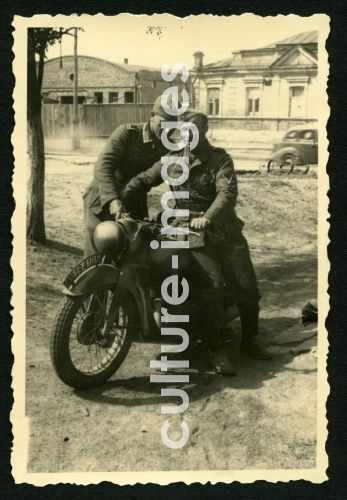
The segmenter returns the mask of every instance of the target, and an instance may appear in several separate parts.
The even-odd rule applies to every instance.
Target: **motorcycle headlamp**
[[[98,224],[94,232],[94,242],[96,247],[98,251],[104,254],[108,255],[112,257],[118,255],[126,249],[128,245],[128,239],[126,231],[124,227],[119,223],[115,221],[105,221]]]

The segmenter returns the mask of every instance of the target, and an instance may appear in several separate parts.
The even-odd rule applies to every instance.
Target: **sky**
[[[116,16],[104,16],[100,14],[96,16],[67,16],[59,17],[59,26],[82,26],[84,31],[79,31],[78,40],[78,54],[102,58],[117,63],[123,63],[124,58],[128,58],[129,63],[159,68],[164,64],[186,63],[191,68],[193,64],[193,53],[199,50],[205,54],[204,63],[208,63],[229,57],[232,51],[251,48],[258,48],[305,31],[319,30],[323,22],[318,14],[309,17],[291,16],[262,17],[251,14],[239,16],[220,17],[209,15],[190,16],[182,19],[171,15],[163,14],[150,16],[123,14]],[[62,55],[73,55],[73,36],[64,36],[62,43]],[[47,58],[59,57],[60,51],[57,43],[47,51]],[[160,35],[156,28],[160,27]]]

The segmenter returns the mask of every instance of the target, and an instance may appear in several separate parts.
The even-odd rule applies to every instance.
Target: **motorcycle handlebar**
[[[134,221],[143,226],[145,226],[155,228],[161,228],[162,224],[154,220],[150,220],[142,219],[140,220],[136,220]],[[203,214],[203,212],[199,212],[191,211],[189,213],[189,219],[190,219],[194,217],[201,217]],[[198,236],[201,234],[199,232],[193,231],[190,228],[189,233],[190,234]],[[174,219],[178,224],[178,228],[180,225],[180,219],[176,218]],[[128,214],[124,214],[126,218],[131,219],[130,215],[127,213]]]

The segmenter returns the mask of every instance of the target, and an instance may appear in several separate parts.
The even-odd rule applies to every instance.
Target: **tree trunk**
[[[45,169],[44,146],[43,134],[41,117],[41,113],[35,113],[31,115],[28,112],[28,146],[31,169],[31,173],[29,183],[29,190],[27,213],[28,217],[27,234],[27,238],[38,243],[44,243],[46,240],[44,216],[44,187]]]
[[[45,167],[44,142],[41,113],[41,89],[39,84],[36,70],[35,55],[34,49],[29,33],[28,40],[28,87],[27,102],[28,148],[31,172],[28,189],[27,222],[27,238],[38,243],[44,243],[46,239],[44,217],[44,189]],[[44,63],[40,56],[39,65]],[[39,68],[39,73],[44,68]]]

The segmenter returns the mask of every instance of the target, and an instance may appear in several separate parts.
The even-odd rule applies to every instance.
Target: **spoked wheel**
[[[60,306],[54,322],[51,338],[51,357],[54,368],[59,378],[66,384],[75,388],[91,388],[103,384],[120,366],[124,360],[130,347],[135,323],[135,308],[130,297],[123,303],[118,305],[115,314],[115,319],[110,330],[106,333],[106,319],[110,311],[113,294],[111,289],[102,289],[92,294],[75,297],[66,296]]]

